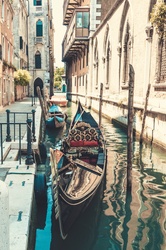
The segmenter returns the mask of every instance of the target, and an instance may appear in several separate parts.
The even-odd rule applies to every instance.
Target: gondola
[[[49,101],[51,103],[57,105],[61,107],[66,107],[68,103],[68,100],[66,98],[66,93],[54,93],[54,94]]]
[[[89,112],[85,111],[80,102],[79,101],[77,111],[71,123],[67,137],[64,138],[60,149],[56,149],[50,148],[50,160],[52,176],[52,185],[55,213],[55,218],[59,220],[59,225],[61,236],[64,240],[66,238],[71,228],[79,216],[83,216],[83,212],[87,209],[89,205],[96,193],[102,181],[105,174],[106,162],[106,150],[104,137],[97,123]]]
[[[48,111],[48,115],[46,121],[46,127],[48,128],[53,128],[51,129],[58,128],[64,127],[65,123],[66,123],[67,115],[64,113],[63,113],[61,109],[58,105],[52,104],[49,109]]]

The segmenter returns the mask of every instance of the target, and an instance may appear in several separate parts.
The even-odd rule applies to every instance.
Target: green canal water
[[[68,115],[68,122],[65,128],[56,132],[46,131],[45,139],[44,143],[46,147],[48,156],[46,163],[47,189],[47,204],[44,225],[40,226],[36,229],[36,237],[35,250],[128,250],[132,249],[147,250],[166,250],[166,154],[153,146],[145,144],[141,148],[137,141],[134,142],[134,153],[132,175],[132,192],[126,192],[127,149],[127,141],[126,132],[116,124],[112,124],[109,120],[102,118],[102,123],[107,145],[107,166],[105,179],[100,189],[86,213],[81,216],[70,232],[66,240],[62,240],[59,233],[58,223],[54,218],[54,212],[51,188],[51,176],[49,162],[49,148],[57,146],[61,139],[66,133],[69,127],[71,118],[75,113],[76,105],[71,102],[66,110]],[[98,119],[97,113],[92,112],[93,116]]]

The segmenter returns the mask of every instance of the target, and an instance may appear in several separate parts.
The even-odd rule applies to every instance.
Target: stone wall
[[[151,87],[148,100],[146,117],[144,131],[144,138],[166,149],[166,109],[165,105],[166,91],[166,82],[156,82],[156,72],[158,70],[158,61],[164,57],[159,58],[159,38],[155,28],[151,26],[149,19],[151,10],[155,1],[124,1],[120,0],[115,2],[112,8],[110,8],[107,14],[90,39],[88,85],[88,89],[86,97],[78,89],[76,92],[72,91],[72,101],[79,97],[83,104],[96,110],[98,110],[100,91],[100,84],[103,83],[103,115],[107,116],[109,119],[113,119],[127,127],[129,81],[130,77],[129,72],[129,64],[131,64],[134,70],[134,128],[138,135],[141,133],[143,118],[143,111],[145,107],[145,101],[149,83]],[[162,74],[165,74],[166,61],[162,59]],[[112,3],[105,1],[101,1],[103,5],[103,10]]]

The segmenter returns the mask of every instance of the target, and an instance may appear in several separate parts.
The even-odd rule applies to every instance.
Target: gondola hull
[[[55,216],[59,221],[60,230],[62,238],[65,239],[70,229],[81,214],[87,209],[104,178],[106,163],[106,151],[104,138],[98,125],[89,112],[85,111],[79,103],[77,112],[71,124],[68,136],[64,140],[61,150],[50,148],[50,157],[52,176],[53,195],[55,210]]]
[[[46,120],[46,127],[49,128],[53,129],[58,128],[64,127],[65,123],[66,123],[66,119],[67,117],[65,113],[63,113],[59,106],[58,106],[54,104],[49,108],[48,115],[48,116]]]
[[[68,100],[66,98],[66,93],[57,93],[59,94],[54,94],[49,101],[51,103],[57,105],[61,107],[66,107],[68,103]]]

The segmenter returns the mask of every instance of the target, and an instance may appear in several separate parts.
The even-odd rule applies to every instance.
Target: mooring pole
[[[151,84],[148,84],[147,93],[146,94],[145,105],[143,114],[142,127],[140,135],[140,144],[142,144],[143,140],[144,129],[145,125],[146,116],[147,112],[148,100],[150,92]]]
[[[31,95],[31,99],[32,103],[31,101],[32,105],[30,106],[33,106],[33,95]]]
[[[103,89],[103,83],[101,83],[100,86],[100,90],[99,103],[99,127],[101,127],[101,123],[102,111],[102,103]]]
[[[31,165],[35,162],[33,160],[32,149],[32,138],[31,125],[32,121],[31,119],[27,119],[27,155],[25,163],[27,165]]]
[[[127,190],[130,190],[131,192],[132,178],[132,168],[133,150],[133,124],[134,110],[133,105],[134,87],[134,70],[131,64],[129,64],[129,86],[128,103],[128,119],[127,144]]]
[[[6,141],[9,142],[11,141],[10,130],[10,110],[6,110],[7,114],[7,130]]]
[[[35,129],[35,114],[36,110],[32,110],[32,129],[33,141],[36,142]]]

